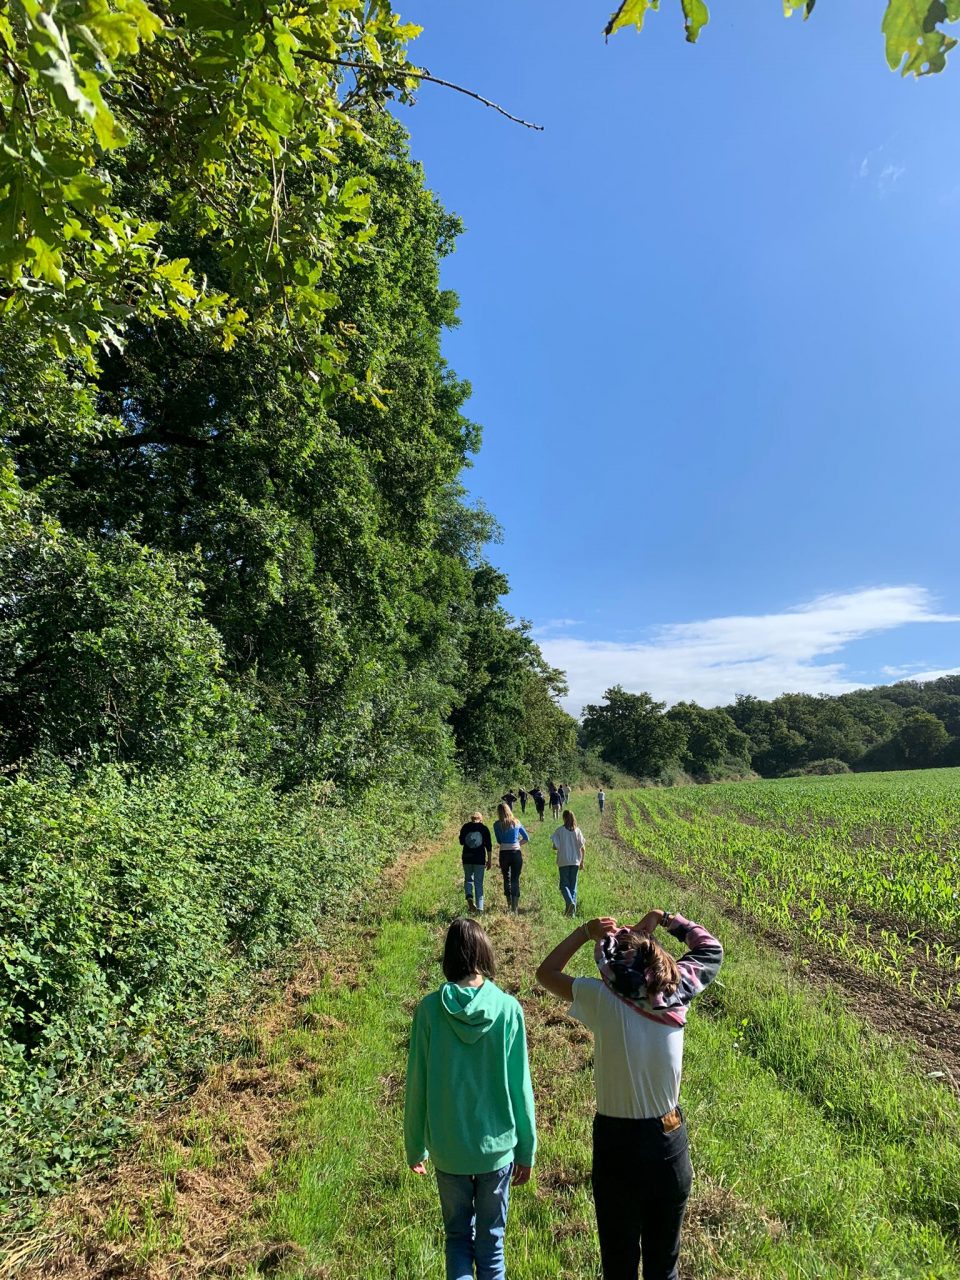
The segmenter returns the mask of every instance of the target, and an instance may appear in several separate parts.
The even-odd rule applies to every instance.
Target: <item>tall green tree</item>
[[[687,771],[696,776],[710,776],[721,769],[725,762],[740,762],[743,767],[749,763],[749,739],[736,725],[726,711],[720,708],[703,708],[694,703],[681,702],[674,705],[665,713],[665,718],[677,727],[682,745],[678,754],[679,761]]]
[[[678,759],[684,747],[683,729],[677,722],[664,717],[665,703],[655,701],[648,693],[631,693],[618,684],[604,692],[604,703],[584,707],[581,730],[584,745],[597,750],[605,760],[638,777],[656,775],[662,768]]]

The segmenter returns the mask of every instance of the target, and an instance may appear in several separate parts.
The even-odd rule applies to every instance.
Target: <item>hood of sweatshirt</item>
[[[502,1012],[503,994],[493,982],[486,980],[480,987],[462,987],[450,982],[444,984],[440,991],[442,1007],[459,1039],[466,1043],[474,1043],[492,1027]]]

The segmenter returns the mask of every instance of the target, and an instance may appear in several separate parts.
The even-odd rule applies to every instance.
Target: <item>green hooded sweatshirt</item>
[[[533,1097],[528,1065],[524,1018],[520,1003],[487,979],[480,987],[462,987],[450,982],[421,1001],[414,1015],[407,1070],[404,1125],[406,1160],[411,1167],[431,1157],[437,1169],[454,1175],[493,1172],[511,1161],[533,1166],[536,1144]]]

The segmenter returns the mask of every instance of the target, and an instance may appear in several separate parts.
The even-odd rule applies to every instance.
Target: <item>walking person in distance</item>
[[[685,1019],[690,1003],[716,975],[722,962],[722,946],[705,928],[673,913],[652,909],[633,928],[619,928],[611,918],[592,919],[575,930],[548,955],[537,970],[537,979],[548,991],[570,1004],[569,1014],[593,1032],[595,1039],[594,1072],[598,1106],[593,1125],[592,1183],[604,1280],[637,1280],[641,1259],[644,1280],[677,1280],[681,1229],[692,1178],[687,1132],[679,1097]],[[592,941],[600,978],[573,978],[564,971],[572,957],[587,940]],[[688,948],[678,962],[654,940],[653,933],[660,926]]]
[[[521,808],[521,813],[525,815],[525,811],[528,793],[522,786],[518,788],[518,795]]]
[[[503,877],[504,894],[507,900],[508,909],[515,913],[519,913],[520,879],[523,864],[522,845],[528,842],[529,837],[525,830],[513,814],[509,805],[502,803],[498,807],[498,819],[494,825],[494,836],[498,844],[500,869]]]
[[[603,815],[605,803],[605,793],[602,788],[597,791],[597,799],[600,815]]]
[[[584,865],[585,840],[572,811],[566,809],[563,813],[563,825],[554,832],[551,841],[556,851],[560,890],[565,906],[565,916],[571,917],[576,914],[578,876]]]
[[[538,784],[531,792],[540,823],[544,821],[544,817],[546,801],[542,790]]]
[[[562,801],[557,787],[552,783],[548,783],[551,812],[554,819],[559,819],[562,808]]]
[[[414,1173],[425,1175],[428,1156],[434,1163],[444,1228],[446,1280],[467,1280],[476,1274],[477,1280],[505,1280],[504,1241],[511,1187],[528,1182],[536,1151],[535,1119],[523,1011],[516,999],[495,985],[495,960],[490,941],[476,921],[460,917],[448,929],[443,956],[444,986],[422,999],[414,1014],[407,1068],[404,1120],[405,1160]]]
[[[492,836],[480,812],[474,812],[467,823],[462,826],[459,833],[459,842],[462,848],[462,860],[464,875],[464,889],[468,910],[482,913],[484,908],[484,875],[486,870],[490,870],[492,863]]]

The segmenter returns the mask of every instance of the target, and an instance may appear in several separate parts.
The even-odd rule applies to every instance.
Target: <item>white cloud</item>
[[[929,670],[924,670],[919,664],[906,667],[885,667],[881,669],[883,674],[889,676],[895,680],[910,680],[918,682],[926,682],[949,676],[960,674],[960,668],[953,668]]]
[[[866,153],[861,160],[858,170],[858,176],[861,181],[868,181],[877,191],[881,197],[885,197],[893,191],[906,172],[906,168],[895,161],[888,159],[888,149],[898,136],[896,131],[889,139]]]
[[[547,621],[532,629],[532,636],[537,637],[547,636],[550,633],[560,630],[564,630],[581,625],[581,621],[576,619],[566,618],[556,618]]]
[[[887,195],[895,188],[900,179],[906,171],[905,167],[889,164],[882,169],[877,181],[877,188],[881,195]]]
[[[604,690],[617,682],[632,691],[646,690],[669,703],[687,699],[711,706],[731,702],[738,691],[769,698],[789,690],[836,694],[858,688],[870,681],[852,680],[843,661],[819,662],[823,656],[836,654],[853,641],[912,623],[960,623],[960,616],[937,613],[930,592],[918,586],[868,588],[844,594],[829,594],[778,614],[724,617],[659,627],[650,639],[628,643],[560,637],[539,641],[547,661],[566,671],[571,691],[564,705],[577,714],[585,703],[600,701]]]

